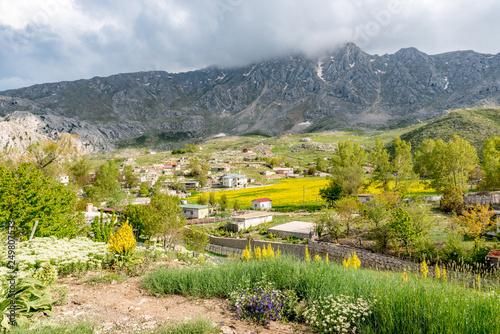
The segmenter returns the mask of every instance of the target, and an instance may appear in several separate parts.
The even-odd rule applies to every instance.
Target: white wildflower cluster
[[[65,239],[60,239],[53,237],[46,237],[42,238],[35,238],[30,241],[21,242],[16,244],[16,255],[15,253],[16,269],[19,277],[33,276],[43,263],[49,263],[54,266],[58,273],[64,274],[76,270],[87,270],[101,267],[103,261],[106,257],[108,253],[107,244],[102,242],[95,242],[87,238]],[[0,259],[0,277],[4,277],[8,271],[7,264],[7,258],[3,255]]]
[[[370,309],[376,301],[372,302],[365,300],[361,297],[356,299],[354,297],[341,295],[336,297],[330,295],[326,297],[320,297],[310,305],[304,313],[306,322],[322,333],[356,333],[359,325],[363,321],[373,312]]]

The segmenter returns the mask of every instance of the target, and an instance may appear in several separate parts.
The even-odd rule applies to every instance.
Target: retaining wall
[[[308,247],[311,257],[313,257],[317,254],[323,258],[328,254],[330,260],[341,263],[346,258],[355,252],[361,262],[361,266],[365,268],[381,269],[386,270],[401,271],[406,268],[412,271],[418,271],[420,265],[414,262],[403,260],[396,257],[375,253],[366,249],[313,241],[309,240]],[[207,249],[219,254],[228,255],[235,253],[241,255],[243,250],[250,244],[253,250],[256,247],[266,247],[269,243],[275,252],[279,247],[281,254],[292,254],[304,259],[305,251],[305,245],[301,244],[294,244],[256,240],[223,238],[210,236],[210,245],[211,249],[207,247]],[[221,247],[220,251],[228,254],[217,252],[218,248],[213,246]]]

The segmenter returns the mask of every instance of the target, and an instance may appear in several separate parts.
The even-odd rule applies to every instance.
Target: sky
[[[402,48],[415,47],[429,55],[458,50],[472,50],[483,53],[496,54],[500,52],[500,0],[213,0],[0,0],[0,91],[49,82],[84,79],[121,73],[156,70],[181,72],[199,69],[209,66],[230,67],[240,66],[263,60],[300,53],[312,56],[334,50],[352,41],[369,54],[393,53]]]

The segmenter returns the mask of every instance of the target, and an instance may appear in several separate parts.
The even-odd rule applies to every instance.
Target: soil
[[[131,277],[121,284],[117,282],[92,284],[84,283],[88,278],[105,274],[106,273],[90,272],[83,277],[67,277],[59,279],[55,285],[66,285],[68,289],[66,301],[63,305],[53,307],[54,313],[53,319],[70,321],[88,319],[98,324],[98,329],[96,333],[136,333],[147,332],[165,323],[180,322],[200,318],[210,319],[214,324],[222,324],[221,333],[229,334],[266,333],[312,333],[311,329],[306,326],[292,323],[271,322],[266,328],[250,321],[238,320],[232,311],[228,300],[218,299],[189,298],[177,295],[161,296],[152,296],[139,287],[142,277]],[[169,263],[169,267],[176,266],[185,266],[182,262]]]

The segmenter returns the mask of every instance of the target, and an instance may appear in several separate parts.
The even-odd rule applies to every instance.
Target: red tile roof
[[[500,258],[500,250],[495,250],[493,249],[488,253],[487,258]]]
[[[271,199],[267,198],[263,198],[261,199],[256,199],[252,201],[254,201],[261,202],[259,203],[272,201]]]
[[[174,162],[169,162],[164,165],[178,165],[178,163]]]

